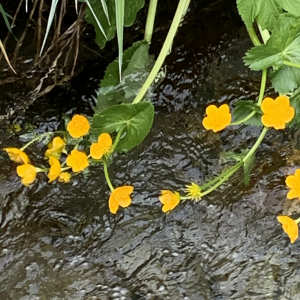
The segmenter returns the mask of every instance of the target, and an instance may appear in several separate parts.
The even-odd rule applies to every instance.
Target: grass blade
[[[8,57],[4,46],[0,38],[0,48],[2,51],[7,62],[9,66],[15,74],[17,74],[15,70],[13,69],[12,65],[11,65]]]
[[[116,20],[117,36],[118,40],[119,58],[119,71],[120,83],[122,79],[122,70],[123,50],[123,40],[124,20],[124,16],[125,0],[115,0],[116,12]]]
[[[85,0],[85,1],[87,4],[95,19],[100,30],[106,39],[107,39],[106,33],[105,32],[95,13],[94,12],[94,11],[88,0]]]
[[[101,3],[105,14],[108,22],[109,24],[110,26],[111,24],[109,19],[109,15],[107,5],[105,0],[101,0]]]
[[[10,33],[12,34],[12,30],[9,22],[7,17],[13,18],[8,14],[6,13],[1,4],[0,2],[0,12],[2,15],[6,25]]]
[[[75,8],[77,15],[78,13],[78,0],[75,0]]]
[[[42,52],[45,45],[46,40],[48,36],[54,17],[54,13],[55,15],[56,8],[58,1],[59,0],[52,0],[51,7],[50,11],[47,25],[46,32],[41,49],[40,54],[40,56]]]

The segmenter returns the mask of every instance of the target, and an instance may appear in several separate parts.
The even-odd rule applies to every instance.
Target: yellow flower
[[[15,148],[5,148],[2,150],[5,150],[8,154],[10,159],[15,162],[20,163],[29,164],[30,162],[29,158],[28,157],[24,152],[19,149]]]
[[[215,133],[222,130],[230,124],[232,118],[231,115],[229,107],[227,104],[223,104],[218,108],[214,105],[210,105],[206,108],[206,112],[207,116],[203,119],[203,126],[208,130],[212,129]]]
[[[36,168],[32,165],[28,164],[24,164],[22,165],[17,167],[17,175],[21,177],[21,181],[23,185],[27,186],[34,182],[37,172]]]
[[[73,138],[79,138],[85,135],[89,131],[90,127],[90,125],[88,121],[84,116],[80,115],[75,115],[69,123],[68,122],[67,129],[68,131]]]
[[[295,114],[295,110],[291,105],[290,107],[290,102],[288,97],[283,95],[278,97],[274,100],[273,99],[268,97],[266,98],[262,101],[261,108],[264,114],[261,118],[261,120],[264,126],[269,127],[274,127],[276,130],[285,128],[286,124],[292,120]]]
[[[45,155],[48,158],[52,157],[51,156],[56,158],[59,159],[65,147],[66,143],[63,139],[59,137],[55,137],[48,145],[49,150],[46,150]]]
[[[300,200],[300,169],[297,169],[294,174],[287,177],[285,183],[286,181],[286,185],[291,189],[288,193],[287,196],[288,199],[292,199],[298,197]]]
[[[70,155],[67,157],[66,162],[69,167],[72,167],[72,171],[75,172],[80,172],[84,170],[89,164],[86,154],[77,150],[72,150]]]
[[[112,148],[112,140],[109,134],[107,133],[102,133],[98,138],[98,142],[91,145],[90,150],[91,157],[94,159],[101,159],[103,155],[105,155],[111,152]]]
[[[163,205],[162,210],[162,211],[166,213],[167,212],[174,209],[179,203],[180,201],[180,196],[178,192],[173,193],[169,190],[162,190],[161,193],[162,194],[159,198],[159,199]]]
[[[123,187],[119,187],[113,190],[109,198],[109,208],[111,213],[116,214],[117,211],[119,207],[120,206],[124,208],[129,206],[131,204],[131,200],[130,195],[133,191],[133,186],[121,186]]]
[[[287,216],[278,216],[277,219],[282,225],[282,227],[285,233],[289,236],[291,243],[293,243],[297,240],[298,236],[298,223],[294,220],[291,218]]]
[[[71,178],[71,174],[68,172],[61,172],[58,177],[58,181],[60,182],[67,183],[69,182]]]
[[[201,195],[202,196],[200,187],[195,183],[193,182],[191,182],[191,185],[186,185],[186,192],[188,197],[192,198],[192,200],[199,201],[201,199]]]
[[[50,157],[49,162],[50,166],[51,165],[48,175],[49,180],[48,183],[50,183],[54,181],[60,175],[61,171],[61,167],[59,161],[54,157]]]

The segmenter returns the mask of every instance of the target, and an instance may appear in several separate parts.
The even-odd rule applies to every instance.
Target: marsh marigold
[[[178,192],[174,192],[173,194],[170,190],[163,190],[161,191],[161,195],[159,198],[160,201],[163,205],[162,210],[164,213],[168,212],[172,210],[179,204],[180,200],[180,196]]]
[[[54,157],[58,159],[60,158],[62,152],[64,151],[66,143],[62,138],[58,137],[54,137],[52,141],[48,144],[48,148],[45,153],[45,157],[47,158]]]
[[[287,216],[278,216],[277,219],[282,225],[282,227],[285,233],[289,236],[291,243],[293,243],[297,240],[298,236],[298,223],[294,220],[291,218]]]
[[[109,134],[107,133],[103,133],[98,137],[98,141],[97,143],[93,143],[90,148],[90,154],[93,159],[100,159],[105,155],[111,152],[112,148],[112,140]]]
[[[71,174],[68,172],[61,172],[58,177],[58,181],[60,182],[67,183],[69,182],[71,178]]]
[[[50,157],[49,162],[50,166],[51,166],[49,171],[48,174],[49,181],[47,182],[49,183],[53,182],[56,178],[57,179],[61,172],[61,166],[58,160],[54,157]]]
[[[232,119],[229,107],[227,104],[222,104],[219,108],[214,105],[210,105],[206,108],[206,112],[207,116],[203,119],[203,125],[205,129],[210,130],[210,129],[216,132],[220,131],[227,127],[231,122],[231,118]]]
[[[25,153],[21,150],[17,148],[5,148],[2,150],[5,150],[8,154],[10,159],[15,162],[20,163],[26,164],[30,164],[30,161],[26,153]]]
[[[76,150],[72,150],[70,155],[68,156],[66,160],[66,164],[70,167],[72,167],[72,171],[75,172],[80,172],[84,170],[85,168],[89,166],[89,163],[86,154],[80,151]]]
[[[34,182],[34,181],[36,178],[37,171],[35,167],[33,165],[29,164],[24,164],[22,165],[17,167],[17,175],[21,177],[21,181],[23,185],[27,186]]]
[[[133,191],[133,186],[121,186],[123,187],[119,187],[113,190],[109,198],[109,208],[111,212],[111,213],[116,214],[117,211],[119,207],[120,206],[124,208],[129,206],[131,204],[131,200],[130,195]]]
[[[89,129],[90,129],[90,125],[86,117],[85,117],[81,115],[74,115],[71,121],[68,123],[67,128],[68,131],[73,138],[79,138],[83,136],[88,133]]]
[[[292,199],[298,197],[300,200],[300,169],[297,169],[294,174],[295,175],[289,175],[286,179],[286,184],[290,189],[290,190],[287,195],[288,200],[289,199]]]
[[[261,118],[261,120],[264,126],[269,127],[274,127],[276,130],[285,128],[286,124],[292,120],[295,114],[295,110],[291,105],[290,107],[290,102],[288,97],[283,95],[278,97],[274,100],[273,99],[268,97],[263,100],[261,106],[261,108],[264,114]]]

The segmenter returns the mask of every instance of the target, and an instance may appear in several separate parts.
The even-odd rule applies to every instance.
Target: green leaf
[[[243,166],[244,172],[244,181],[245,185],[249,185],[250,181],[250,174],[253,168],[255,160],[255,153],[254,153],[244,162]],[[249,151],[249,149],[248,149],[244,151],[245,156]]]
[[[278,0],[264,0],[261,5],[259,13],[257,17],[257,22],[261,25],[262,29],[267,29],[271,31],[273,31],[274,27],[275,27],[278,20],[279,16],[283,12],[278,2]]]
[[[94,25],[96,34],[96,42],[102,50],[104,48],[107,41],[113,39],[115,35],[116,31],[116,17],[115,0],[106,0],[106,6],[104,10],[99,0],[88,0],[95,14],[98,21],[102,26],[105,33],[107,40],[102,32],[101,32],[93,14],[89,8],[86,9],[86,21],[93,25]],[[132,25],[135,20],[137,12],[144,6],[146,0],[125,0],[124,21],[124,26],[128,27]],[[109,25],[108,19],[111,21]],[[86,2],[83,0],[81,0],[81,2]],[[109,17],[107,19],[107,12]]]
[[[244,122],[244,124],[248,125],[257,126],[263,126],[262,122],[261,121],[261,117],[262,113],[260,107],[255,103],[251,100],[241,100],[236,103],[235,104],[235,108],[233,114],[234,118],[234,122],[236,122],[240,121],[244,119],[250,114],[254,111],[255,112],[256,112],[254,116],[251,117],[251,118]]]
[[[237,0],[237,5],[238,11],[247,28],[251,27],[255,19],[259,13],[261,8],[262,2],[261,0]]]
[[[117,61],[112,62],[107,68],[104,79],[101,82],[101,87],[97,95],[97,99],[95,99],[96,105],[93,109],[97,113],[107,107],[120,104],[124,102],[128,104],[132,102],[147,78],[154,62],[153,56],[148,53],[149,47],[150,46],[143,41],[132,44],[134,45],[124,52],[124,56],[123,69],[125,69],[122,75],[122,80],[119,84],[118,73],[118,65]]]
[[[119,72],[118,65],[118,59],[116,59],[107,66],[105,73],[104,78],[101,80],[100,85],[101,88],[109,86],[116,85],[119,83],[119,79],[118,72]],[[122,68],[124,71],[127,67],[133,55],[138,48],[142,45],[148,44],[144,41],[139,41],[134,43],[133,43],[131,47],[125,50],[123,54],[123,61]]]
[[[99,135],[105,132],[107,133],[118,132],[122,127],[124,131],[121,138],[115,150],[120,153],[128,151],[142,142],[149,132],[151,128],[154,116],[154,108],[151,102],[143,102],[136,104],[128,104],[118,105],[107,108],[101,112],[94,115],[91,127],[94,134]]]
[[[253,70],[262,70],[272,66],[276,69],[283,65],[284,60],[296,63],[300,63],[300,53],[299,49],[300,45],[300,19],[296,17],[289,14],[281,14],[276,26],[270,38],[265,45],[256,46],[249,50],[244,58],[245,64],[249,66]]]
[[[286,11],[296,16],[300,16],[300,1],[298,0],[278,0],[279,3],[282,8]]]
[[[300,69],[295,67],[286,66],[282,66],[280,69],[275,71],[270,74],[272,85],[275,91],[279,93],[280,94],[285,94],[295,90],[300,84]]]
[[[290,102],[291,106],[293,106],[295,110],[295,115],[293,119],[289,124],[288,122],[288,127],[290,127],[292,126],[300,123],[300,88],[298,88],[293,94],[291,98],[290,97]]]
[[[122,71],[123,51],[123,43],[124,23],[124,12],[125,0],[115,0],[116,14],[116,19],[117,35],[118,45],[119,55],[118,59],[119,69],[119,76],[120,82],[122,79]]]

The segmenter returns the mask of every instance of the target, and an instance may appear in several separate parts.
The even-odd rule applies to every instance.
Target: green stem
[[[200,194],[203,196],[207,195],[208,194],[214,190],[218,187],[224,182],[239,169],[239,167],[243,165],[243,161],[242,161],[237,164],[233,166],[235,168],[231,168],[231,172],[228,173],[227,176],[226,176],[216,183],[216,184],[206,191]]]
[[[190,2],[190,0],[180,0],[174,17],[172,23],[165,41],[163,46],[157,59],[147,79],[143,85],[135,99],[134,99],[132,103],[134,104],[138,103],[142,100],[161,68],[167,55],[168,55],[176,33],[179,26],[180,26],[181,20],[184,15],[185,14],[187,9]]]
[[[283,64],[286,65],[295,67],[300,68],[300,64],[298,64],[291,62],[287,61],[283,61]]]
[[[145,30],[144,38],[148,43],[149,45],[151,42],[155,18],[157,5],[158,0],[150,0],[149,6],[146,23]]]
[[[30,145],[40,139],[41,139],[41,137],[49,135],[52,135],[56,133],[59,133],[60,131],[56,132],[49,132],[41,134],[35,138],[30,141],[21,148],[19,149],[22,151],[23,151]]]
[[[297,225],[300,221],[300,217],[294,221],[297,223]]]
[[[201,185],[201,190],[205,189],[205,188],[214,184],[213,186],[206,191],[200,194],[203,196],[207,195],[218,187],[224,182],[232,175],[246,162],[248,158],[252,156],[257,149],[261,143],[267,132],[268,128],[266,127],[265,126],[256,142],[247,154],[243,159],[243,160],[233,166],[213,180],[202,186]]]
[[[228,126],[239,125],[245,122],[251,118],[251,117],[255,115],[256,112],[254,111],[253,110],[250,114],[243,119],[242,120],[230,123],[230,125]]]
[[[261,106],[261,102],[262,102],[265,90],[267,75],[267,69],[263,69],[261,83],[260,92],[258,101],[258,105]]]
[[[270,34],[268,30],[266,29],[263,30],[260,24],[258,23],[257,22],[258,26],[258,29],[259,27],[260,34],[263,40],[264,44],[266,44],[266,43],[269,39],[270,38]]]
[[[107,183],[112,193],[114,190],[114,188],[111,182],[109,177],[107,165],[106,161],[103,161],[104,167],[104,172]]]
[[[261,43],[257,35],[253,26],[253,24],[251,27],[247,28],[248,33],[252,41],[255,46],[261,45]]]
[[[266,128],[265,126],[261,133],[259,137],[256,142],[247,154],[243,159],[242,162],[246,162],[248,158],[252,156],[259,146],[260,145],[268,130],[267,126]]]
[[[125,127],[124,125],[122,128],[121,126],[121,128],[118,132],[113,144],[113,149],[115,149],[119,141]]]
[[[211,186],[217,182],[219,182],[219,180],[224,178],[225,176],[227,179],[227,175],[233,171],[231,170],[234,170],[237,166],[237,164],[236,164],[220,174],[220,175],[215,178],[206,184],[200,187],[202,191],[203,190],[206,189],[206,188]],[[242,165],[242,162],[237,163],[241,165]]]

